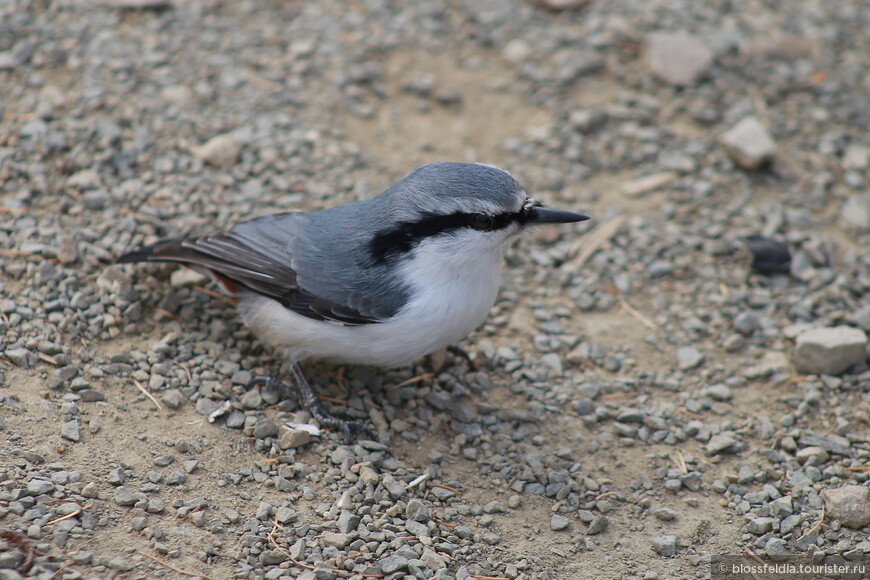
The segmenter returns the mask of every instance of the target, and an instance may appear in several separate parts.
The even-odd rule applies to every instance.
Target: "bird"
[[[162,240],[119,256],[117,263],[156,262],[180,263],[208,275],[226,293],[237,298],[237,312],[256,338],[284,352],[296,383],[296,391],[273,377],[256,377],[251,383],[284,390],[301,402],[321,425],[340,429],[348,441],[354,432],[372,433],[364,422],[341,419],[324,410],[299,363],[309,359],[386,368],[398,368],[455,344],[482,324],[498,296],[504,255],[509,245],[533,225],[581,222],[590,218],[583,214],[548,208],[530,196],[507,171],[486,163],[433,162],[416,168],[377,196],[322,210],[271,214],[238,223],[225,231],[193,238]]]

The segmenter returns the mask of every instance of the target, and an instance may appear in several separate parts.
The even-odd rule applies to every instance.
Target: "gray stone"
[[[667,507],[660,507],[652,510],[652,515],[658,519],[664,521],[670,521],[674,520],[677,516],[677,512],[671,508]]]
[[[179,389],[170,389],[161,394],[161,401],[165,403],[169,407],[173,409],[177,409],[182,405],[185,400],[185,398]]]
[[[36,354],[25,348],[6,349],[4,352],[5,357],[16,366],[24,368],[29,368],[37,362],[38,358]]]
[[[405,512],[405,516],[409,519],[419,522],[427,522],[430,518],[429,508],[418,498],[411,498],[408,502]]]
[[[117,504],[123,506],[127,506],[134,505],[138,500],[137,496],[133,494],[134,493],[124,486],[119,486],[114,491],[114,498]]]
[[[647,39],[647,55],[650,69],[654,75],[664,82],[676,86],[686,86],[694,84],[706,73],[713,62],[714,54],[701,38],[681,31],[679,32],[657,32],[649,35]]]
[[[600,515],[593,518],[588,527],[586,531],[586,535],[596,535],[605,531],[609,525],[609,518],[603,515]]]
[[[802,464],[818,466],[826,462],[829,458],[829,453],[823,447],[811,446],[798,450],[795,456],[798,461]]]
[[[684,346],[677,349],[677,361],[679,369],[684,371],[696,368],[702,364],[704,360],[704,355],[694,347],[690,346]]]
[[[651,539],[652,548],[655,553],[665,557],[673,557],[676,553],[677,544],[677,539],[676,535],[669,534],[667,535],[659,536]]]
[[[768,557],[775,561],[783,561],[791,555],[787,548],[786,542],[781,538],[775,537],[771,537],[765,545],[764,550]]]
[[[361,520],[361,517],[348,510],[343,510],[338,519],[338,528],[341,533],[348,534],[356,530]]]
[[[772,160],[777,152],[777,146],[767,130],[756,117],[746,117],[720,137],[719,141],[722,146],[738,165],[746,169],[756,169]]]
[[[271,437],[277,437],[279,430],[276,424],[269,419],[263,418],[255,425],[253,434],[256,439],[263,439]]]
[[[551,530],[555,531],[559,531],[567,529],[569,525],[569,521],[568,518],[560,514],[553,514],[551,517],[550,526]]]
[[[870,523],[870,488],[859,485],[847,485],[839,488],[823,490],[820,495],[824,501],[826,514],[832,519],[838,520],[844,526],[855,529],[862,528]]]
[[[232,167],[237,161],[242,149],[243,143],[238,137],[231,133],[219,135],[214,137],[201,146],[192,148],[192,152],[198,157],[210,164],[220,168],[226,169]]]
[[[378,565],[384,574],[391,574],[401,569],[406,569],[408,566],[408,559],[400,555],[394,554],[378,560]]]
[[[353,540],[349,533],[326,531],[321,533],[321,540],[325,546],[333,546],[340,549],[345,548]]]
[[[801,373],[835,375],[840,375],[856,364],[865,362],[868,339],[866,333],[860,329],[844,326],[820,328],[806,330],[797,336],[793,359],[796,370]]]
[[[708,454],[713,455],[719,454],[731,450],[737,442],[737,440],[733,432],[729,431],[724,431],[711,437],[705,448]]]
[[[78,419],[74,419],[61,424],[61,436],[65,439],[75,442],[80,441],[80,428]]]
[[[311,436],[308,431],[301,429],[285,429],[279,441],[279,447],[282,449],[287,449],[299,447],[308,444],[311,440]]]
[[[747,523],[747,531],[756,535],[761,535],[771,530],[773,525],[773,518],[769,517],[758,517],[751,520]]]
[[[870,230],[870,193],[852,195],[844,204],[841,211],[842,220],[849,225],[865,230]]]
[[[33,479],[27,483],[27,494],[31,496],[37,496],[49,493],[55,490],[55,485],[51,481],[40,479]]]

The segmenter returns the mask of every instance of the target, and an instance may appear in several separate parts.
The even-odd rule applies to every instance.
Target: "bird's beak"
[[[526,223],[533,224],[566,223],[571,223],[583,221],[590,219],[589,216],[567,211],[548,208],[540,206],[536,206],[529,209]]]

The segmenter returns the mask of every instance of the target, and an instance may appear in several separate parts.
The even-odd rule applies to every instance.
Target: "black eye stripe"
[[[402,222],[392,229],[379,231],[370,242],[369,252],[376,263],[381,263],[409,251],[425,238],[466,228],[474,228],[475,220],[480,218],[481,214],[477,213],[455,213],[443,215],[427,215],[414,222]],[[525,209],[519,212],[505,213],[489,216],[493,223],[486,231],[493,231],[506,228],[512,223],[516,222],[522,224],[527,221],[529,210]]]

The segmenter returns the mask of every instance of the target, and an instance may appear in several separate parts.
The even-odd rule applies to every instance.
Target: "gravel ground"
[[[565,12],[515,0],[397,2],[39,1],[0,4],[0,457],[0,578],[419,578],[707,578],[711,556],[728,553],[776,558],[802,554],[816,563],[855,560],[870,552],[870,386],[866,332],[870,330],[870,99],[870,13],[861,1],[599,1]],[[214,288],[184,269],[113,266],[114,256],[162,237],[202,233],[269,212],[327,207],[374,195],[419,163],[442,159],[486,161],[509,169],[533,195],[557,207],[588,212],[595,220],[567,228],[540,229],[508,255],[505,286],[488,322],[463,344],[478,368],[452,357],[437,375],[425,364],[389,372],[313,364],[308,369],[320,392],[376,427],[380,440],[344,444],[337,433],[311,429],[308,415],[271,391],[243,389],[253,375],[283,373],[276,355],[253,339]],[[786,244],[792,257],[779,272],[752,270],[744,238],[755,234]]]

